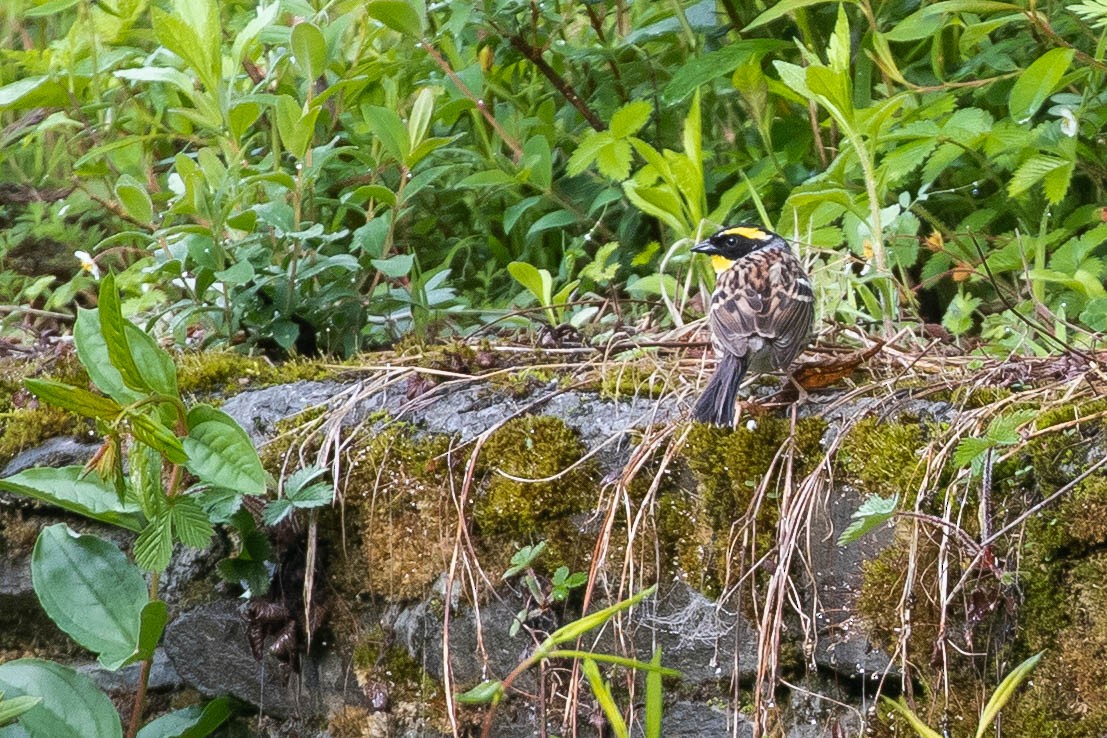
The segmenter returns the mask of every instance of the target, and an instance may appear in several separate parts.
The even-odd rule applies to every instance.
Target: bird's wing
[[[745,257],[720,276],[712,300],[709,321],[717,350],[741,357],[763,353],[775,369],[785,369],[802,350],[807,342],[814,313],[814,306],[811,286],[797,259],[788,251],[773,248],[760,250]]]

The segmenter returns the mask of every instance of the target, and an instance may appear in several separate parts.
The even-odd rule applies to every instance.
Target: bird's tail
[[[729,354],[723,354],[722,359],[692,411],[692,419],[698,422],[709,423],[725,427],[732,427],[735,419],[735,406],[737,391],[746,371],[746,362],[744,358]]]

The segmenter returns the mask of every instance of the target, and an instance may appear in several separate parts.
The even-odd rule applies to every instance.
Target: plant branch
[[[516,34],[507,36],[510,44],[539,69],[539,70],[597,132],[605,130],[606,126],[596,113],[589,108],[570,83],[561,76],[542,56],[542,50],[530,44],[520,36]]]

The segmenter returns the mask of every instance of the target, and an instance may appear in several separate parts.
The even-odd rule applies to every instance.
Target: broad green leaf
[[[679,234],[686,234],[692,231],[691,225],[686,222],[681,201],[672,191],[666,188],[638,186],[633,180],[628,180],[623,183],[623,189],[628,198],[635,207],[648,215],[658,218],[671,227]]]
[[[188,414],[188,436],[182,441],[189,458],[186,466],[188,470],[203,481],[214,486],[234,489],[243,494],[258,495],[265,493],[266,477],[256,451],[246,433],[230,416],[210,406],[201,404],[193,407]]]
[[[153,220],[153,205],[151,199],[144,186],[136,179],[128,174],[123,174],[117,181],[114,190],[116,197],[122,205],[125,212],[136,221],[141,224],[151,224]]]
[[[224,696],[213,700],[202,706],[195,705],[165,714],[147,724],[137,732],[136,738],[203,738],[211,734],[232,715],[231,701]]]
[[[114,420],[122,411],[122,407],[112,399],[91,393],[87,390],[51,380],[27,379],[23,384],[39,399],[51,405],[88,417],[104,420]]]
[[[598,169],[603,176],[615,181],[625,180],[630,175],[631,155],[631,146],[626,140],[612,140],[598,151],[595,160]]]
[[[865,500],[851,516],[852,521],[840,535],[837,542],[839,546],[844,546],[857,540],[867,533],[881,526],[893,516],[898,506],[898,495],[888,499],[873,495]]]
[[[1054,48],[1043,54],[1018,76],[1009,94],[1008,105],[1010,115],[1018,123],[1027,123],[1052,93],[1056,90],[1073,59],[1076,50],[1070,48]]]
[[[636,134],[648,121],[654,107],[648,102],[639,100],[631,102],[618,109],[612,116],[609,129],[613,137],[620,139]]]
[[[69,466],[57,468],[40,467],[27,470],[0,480],[0,489],[58,506],[63,509],[89,518],[137,532],[142,528],[143,518],[135,504],[121,503],[114,488],[101,480],[96,474],[84,475],[82,466]]]
[[[830,0],[781,0],[783,1],[771,4],[767,10],[762,13],[743,29],[744,33],[761,26],[767,24],[799,9],[813,5],[832,1]],[[850,0],[851,3],[856,0]]]
[[[123,733],[119,715],[111,701],[96,685],[91,678],[61,664],[35,659],[18,659],[0,665],[0,689],[10,696],[28,696],[41,698],[42,702],[20,717],[20,725],[30,738],[121,738]]]
[[[37,107],[54,107],[65,105],[65,98],[69,96],[65,88],[57,81],[51,77],[44,75],[36,75],[22,78],[0,87],[0,110],[13,109],[21,109]]]
[[[100,662],[106,669],[115,670],[132,660],[137,650],[142,610],[149,601],[143,573],[112,543],[92,535],[78,535],[62,523],[46,527],[40,534],[32,551],[31,568],[33,585],[40,604],[54,622],[80,645],[97,654]]]
[[[136,660],[148,660],[153,658],[155,650],[161,638],[168,619],[168,612],[166,603],[160,599],[147,602],[141,611],[139,633],[136,656]]]
[[[1057,157],[1044,154],[1034,154],[1021,164],[1011,176],[1008,186],[1008,196],[1015,197],[1023,194],[1049,174],[1070,164],[1065,160]]]
[[[423,33],[425,9],[422,4],[408,0],[371,0],[365,4],[365,9],[369,16],[379,21],[386,26],[405,35],[418,39],[422,37]]]
[[[208,91],[214,91],[218,89],[219,76],[216,67],[216,60],[212,54],[210,41],[201,36],[186,20],[155,7],[152,11],[152,20],[154,32],[158,42],[182,59],[197,75]],[[204,5],[208,5],[208,0],[196,0]],[[220,40],[217,34],[215,41],[217,49]]]
[[[827,52],[828,67],[835,72],[845,74],[850,69],[851,47],[850,27],[844,4],[839,4],[837,19],[834,31],[829,41]]]
[[[561,229],[576,224],[577,218],[575,214],[566,210],[555,210],[544,215],[537,219],[528,231],[527,237],[530,238],[543,231],[553,229]]]
[[[529,137],[523,146],[524,154],[520,166],[525,169],[529,178],[529,182],[541,190],[549,190],[552,184],[552,155],[548,141],[542,134]]]
[[[361,108],[366,123],[373,134],[380,142],[385,151],[396,161],[402,163],[407,161],[410,150],[410,138],[407,130],[398,114],[391,109],[379,106],[366,105]]]
[[[309,80],[314,80],[323,74],[326,67],[327,57],[326,42],[322,33],[317,26],[309,22],[300,22],[293,26],[290,37],[290,42],[293,52],[293,57],[302,74]]]
[[[303,159],[313,139],[315,125],[320,109],[315,107],[305,111],[301,105],[292,97],[288,95],[281,95],[276,101],[276,110],[277,126],[281,140],[290,153],[297,159]]]
[[[550,304],[552,296],[552,277],[546,269],[539,269],[526,262],[510,262],[507,268],[512,277],[534,295],[542,306],[546,306]]]
[[[414,265],[414,256],[407,254],[399,254],[383,259],[372,259],[371,264],[378,270],[387,276],[393,279],[397,279],[409,275]]]

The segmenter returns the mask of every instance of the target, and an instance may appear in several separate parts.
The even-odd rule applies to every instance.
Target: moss
[[[648,397],[655,398],[664,395],[668,388],[667,378],[659,372],[656,362],[637,361],[625,362],[619,361],[602,366],[598,390],[602,397],[609,398],[636,397]]]
[[[249,356],[232,352],[210,352],[187,353],[174,357],[178,372],[178,385],[182,393],[201,394],[234,394],[249,389],[304,380],[318,380],[334,377],[335,365],[312,360],[296,359],[276,364],[262,357]]]
[[[92,423],[74,414],[39,402],[24,386],[24,378],[45,377],[82,388],[90,386],[88,376],[77,360],[76,355],[71,353],[59,357],[41,358],[30,362],[9,360],[0,361],[0,466],[19,453],[51,437],[77,434],[92,430]]]
[[[442,436],[417,437],[409,424],[396,424],[366,439],[349,453],[341,492],[344,501],[346,526],[356,542],[356,553],[349,561],[334,561],[332,574],[350,594],[368,592],[393,601],[420,597],[447,566],[453,546],[456,517],[451,490],[459,488],[461,481],[444,457],[450,446],[450,438]],[[345,531],[337,531],[333,536],[337,541]]]
[[[851,426],[841,444],[836,459],[837,464],[843,473],[855,483],[867,494],[878,494],[884,496],[899,494],[901,499],[909,501],[913,499],[925,469],[925,462],[919,452],[925,443],[924,426],[904,418],[891,423],[876,417],[866,417]]]
[[[1059,605],[1067,622],[1055,631],[1056,620],[1047,625],[1037,619],[1025,621],[1023,635],[1029,651],[1044,648],[1046,652],[1029,681],[1029,685],[1005,716],[1005,731],[1013,735],[1030,735],[1048,737],[1091,738],[1101,736],[1107,731],[1107,693],[1103,686],[1107,681],[1107,594],[1102,586],[1107,577],[1107,553],[1098,553],[1072,567],[1051,595],[1040,587],[1028,593],[1028,602],[1035,612],[1041,612],[1047,603],[1056,603],[1058,593],[1064,598]],[[1045,602],[1032,603],[1030,598],[1045,595]]]
[[[508,550],[541,539],[548,540],[547,554],[542,564],[552,570],[563,564],[575,571],[582,566],[581,536],[570,516],[591,510],[597,489],[598,469],[594,459],[582,460],[588,450],[577,433],[558,418],[528,415],[508,421],[488,438],[480,452],[480,468],[487,473],[487,482],[477,499],[473,516],[474,523],[483,536],[488,536],[491,551],[510,554]]]

